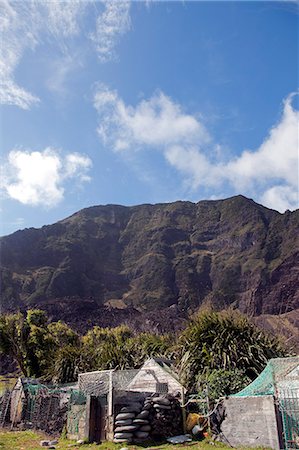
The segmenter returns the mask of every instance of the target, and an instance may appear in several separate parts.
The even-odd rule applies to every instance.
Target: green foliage
[[[47,317],[44,311],[36,310],[28,310],[26,316],[20,313],[4,315],[0,317],[0,351],[13,357],[26,377],[39,377],[46,376],[49,372],[53,360],[57,359],[57,355],[66,345],[75,345],[79,343],[79,336],[70,328],[62,322],[47,324]]]
[[[111,369],[115,368],[122,369],[130,367],[130,359],[128,356],[126,349],[126,341],[133,335],[131,330],[123,325],[115,328],[102,328],[97,326],[88,331],[86,335],[82,339],[82,346],[83,358],[85,370],[91,370],[95,369],[100,370]]]
[[[46,333],[44,326],[38,326],[44,323],[44,316],[42,311],[36,310],[29,310],[25,318],[21,313],[0,316],[0,350],[7,354],[11,355],[17,362],[24,375],[28,377],[33,376],[41,376],[43,365],[46,365],[47,346],[45,337]]]
[[[81,348],[69,345],[66,345],[58,350],[50,365],[47,377],[51,379],[55,383],[69,383],[77,381],[78,377],[79,370],[81,358]]]
[[[68,346],[78,346],[80,343],[80,338],[78,334],[71,328],[62,321],[54,322],[49,324],[47,328],[52,340],[55,345],[59,347]]]
[[[247,317],[239,313],[231,311],[218,312],[208,311],[197,315],[191,321],[179,338],[177,348],[178,363],[181,374],[182,381],[190,388],[196,388],[196,380],[198,375],[206,370],[222,369],[227,370],[232,370],[239,369],[252,380],[262,371],[266,364],[268,359],[285,355],[285,351],[277,339],[271,337],[251,323]]]
[[[149,333],[134,334],[131,329],[124,325],[113,328],[92,327],[84,336],[80,336],[62,321],[48,324],[45,312],[37,310],[29,310],[26,316],[20,313],[0,316],[0,351],[14,357],[25,376],[39,377],[59,383],[74,382],[79,371],[137,368],[149,357],[158,357],[176,358],[182,381],[189,389],[197,390],[199,385],[213,385],[212,397],[216,397],[237,391],[260,373],[270,358],[284,356],[285,352],[278,340],[271,337],[251,323],[249,319],[239,313],[230,311],[222,312],[204,312],[194,317],[186,328],[176,340],[171,335],[156,335]]]
[[[173,345],[173,341],[169,335],[156,335],[149,333],[141,333],[129,339],[126,345],[127,349],[127,353],[131,356],[131,367],[140,367],[145,360],[150,357],[170,357],[171,349]]]
[[[251,382],[250,378],[244,374],[244,372],[238,369],[227,370],[223,369],[215,369],[211,371],[206,371],[200,374],[196,379],[196,383],[197,391],[200,397],[204,398],[208,396],[211,401],[215,400],[221,397],[227,396],[234,393],[238,392]]]

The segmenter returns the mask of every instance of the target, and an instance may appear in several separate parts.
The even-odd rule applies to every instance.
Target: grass
[[[50,439],[42,433],[30,431],[8,431],[4,430],[0,432],[0,450],[40,450],[48,447],[42,447],[38,444],[41,440]],[[59,450],[118,450],[125,447],[130,450],[146,449],[145,447],[136,445],[112,444],[114,443],[106,442],[98,445],[96,444],[90,444],[76,445],[75,441],[72,441],[60,438],[58,444],[54,446]],[[207,441],[203,441],[201,442],[193,442],[182,445],[175,445],[165,444],[146,447],[149,450],[180,450],[188,448],[195,450],[211,450],[218,448],[223,450],[231,449],[223,444],[219,443],[212,444]],[[240,450],[249,450],[245,447],[240,447]],[[267,450],[260,447],[258,448],[261,450]]]

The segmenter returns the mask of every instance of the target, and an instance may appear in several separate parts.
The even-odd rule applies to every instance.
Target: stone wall
[[[221,426],[222,433],[221,440],[225,443],[235,447],[241,446],[256,447],[265,447],[277,450],[281,448],[280,444],[279,421],[277,418],[276,409],[273,396],[258,396],[254,397],[230,397],[224,401],[225,411],[225,419]]]

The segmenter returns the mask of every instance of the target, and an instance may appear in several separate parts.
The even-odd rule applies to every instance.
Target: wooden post
[[[113,414],[113,370],[110,370],[109,375],[109,383],[108,400],[108,416],[112,416]]]
[[[185,405],[185,395],[184,388],[182,388],[182,410],[183,426],[183,431],[185,435],[187,431],[186,428],[186,409],[184,405]]]
[[[108,411],[107,436],[108,440],[113,440],[113,424],[114,426],[113,410],[113,370],[109,370],[109,387],[107,399],[108,405]]]
[[[91,396],[89,395],[87,395],[86,400],[85,425],[84,437],[89,443],[90,441],[90,432],[91,434],[90,425],[90,420],[91,410],[90,412],[91,406]],[[79,435],[78,438],[79,440]]]

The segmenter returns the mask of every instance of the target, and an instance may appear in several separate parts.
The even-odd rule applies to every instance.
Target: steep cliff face
[[[220,308],[231,305],[251,315],[284,313],[299,308],[299,251],[298,246],[299,210],[282,214],[259,205],[244,197],[238,196],[226,200],[212,201],[202,201],[196,204],[188,202],[127,207],[112,205],[87,208],[58,223],[38,229],[27,229],[1,238],[2,285],[1,290],[2,311],[44,305],[58,305],[66,301],[71,304],[71,298],[82,299],[82,306],[92,303],[90,317],[105,305],[111,309],[136,310],[140,312],[161,310],[173,305],[182,314],[195,310],[206,302]]]

